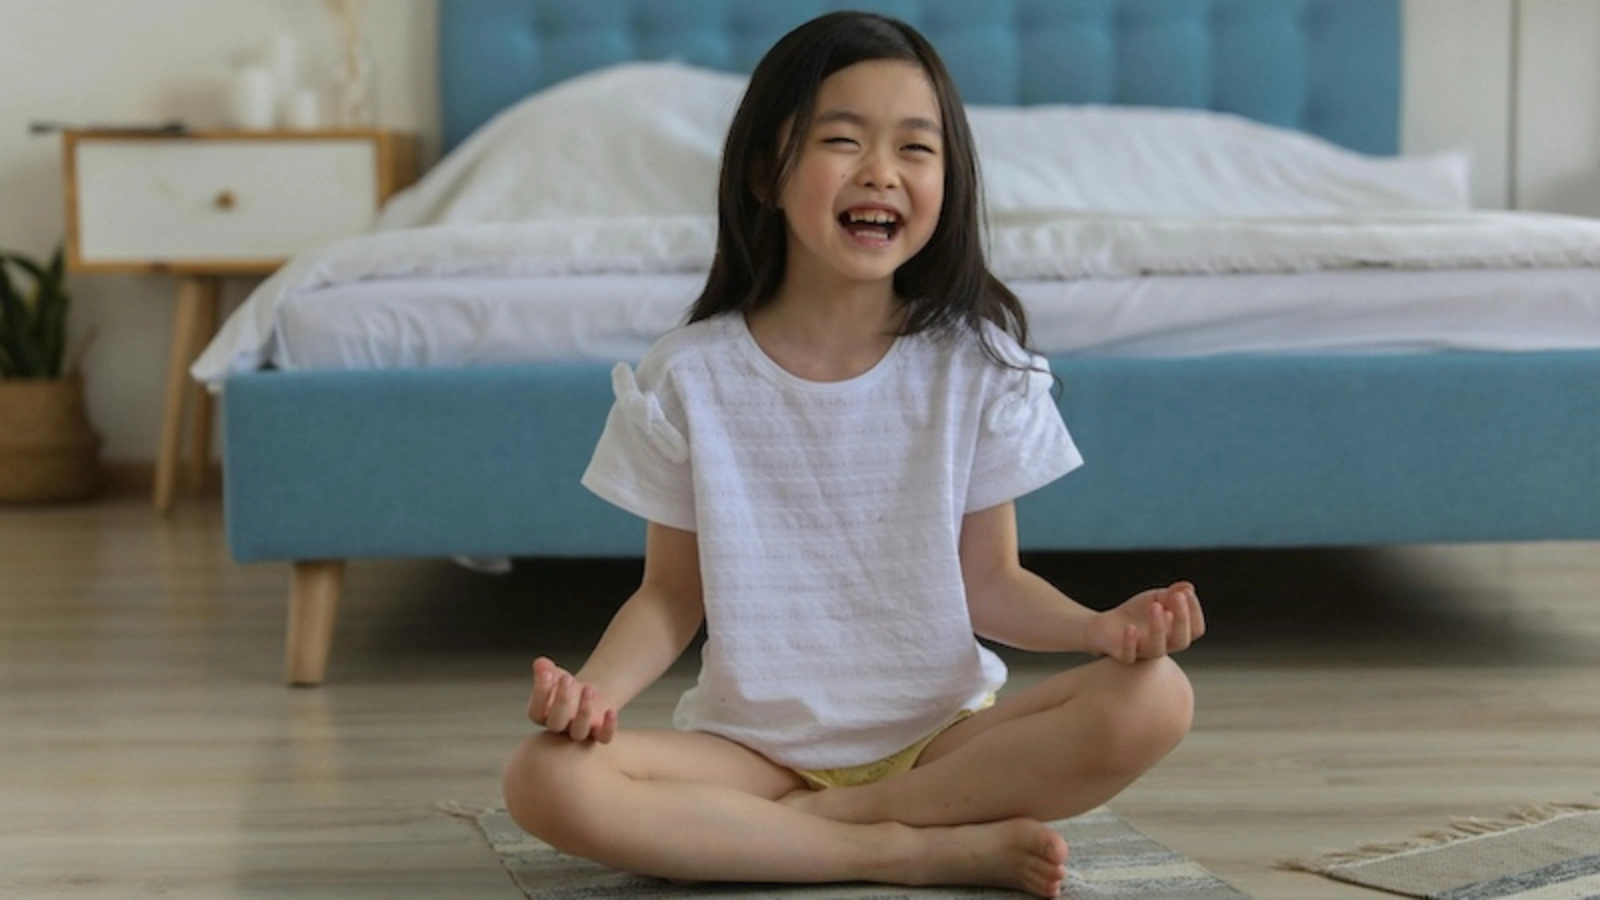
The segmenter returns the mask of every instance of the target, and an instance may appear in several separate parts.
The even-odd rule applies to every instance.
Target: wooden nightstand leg
[[[166,514],[172,505],[181,438],[185,395],[189,380],[188,371],[205,288],[200,279],[186,277],[179,280],[165,387],[165,401],[156,468],[153,504],[158,513]]]
[[[211,458],[215,399],[206,386],[190,379],[188,383],[192,411],[187,478],[187,489],[196,496],[204,496]],[[198,319],[193,337],[188,366],[201,354],[216,334],[220,312],[221,279],[213,277],[200,278]]]

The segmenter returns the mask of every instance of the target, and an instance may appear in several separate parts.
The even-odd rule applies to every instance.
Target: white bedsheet
[[[1050,354],[1183,357],[1235,353],[1364,353],[1453,350],[1600,349],[1600,268],[1449,271],[1340,270],[1293,275],[1155,276],[1141,278],[1013,282],[1029,313],[1035,348]],[[273,364],[284,369],[353,369],[461,366],[564,361],[636,361],[661,334],[680,322],[702,285],[701,276],[680,274],[364,281],[298,295],[282,304]]]
[[[1061,216],[993,225],[989,235],[989,260],[994,273],[1012,282],[1064,280],[1120,280],[1134,276],[1219,275],[1354,271],[1377,267],[1390,270],[1472,270],[1467,277],[1493,269],[1600,267],[1600,220],[1530,213],[1464,213],[1432,215],[1214,219],[1110,216]],[[506,224],[438,226],[374,233],[340,241],[321,251],[300,255],[262,284],[230,319],[191,370],[196,379],[215,385],[233,373],[257,368],[274,360],[283,305],[336,287],[417,279],[532,278],[633,274],[700,274],[709,265],[716,222],[699,216],[639,216]]]

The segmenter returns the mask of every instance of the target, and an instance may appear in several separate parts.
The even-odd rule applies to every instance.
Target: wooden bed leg
[[[330,650],[345,563],[341,560],[295,561],[289,608],[286,655],[286,676],[290,686],[319,686],[323,681]]]

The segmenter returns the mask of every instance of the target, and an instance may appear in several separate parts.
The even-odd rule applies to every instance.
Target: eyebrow
[[[847,110],[833,109],[822,112],[815,120],[817,124],[825,124],[833,122],[844,122],[864,128],[868,123],[863,116]],[[942,129],[939,124],[929,119],[920,117],[908,117],[900,120],[899,125],[902,128],[932,132],[934,134],[942,137]]]

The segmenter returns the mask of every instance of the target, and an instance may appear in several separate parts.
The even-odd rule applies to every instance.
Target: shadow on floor
[[[1465,573],[1437,563],[1421,564],[1404,550],[1385,549],[1029,554],[1024,563],[1087,606],[1103,610],[1144,588],[1184,578],[1197,583],[1208,614],[1209,636],[1189,651],[1189,662],[1235,666],[1328,665],[1446,666],[1487,662],[1536,665],[1600,658],[1600,645],[1582,635],[1568,635],[1515,608],[1504,581],[1474,581]],[[548,653],[564,664],[580,665],[619,606],[637,585],[643,565],[637,560],[525,560],[504,576],[483,575],[440,560],[352,564],[340,621],[341,653],[360,652],[420,661],[480,662],[487,673]]]

